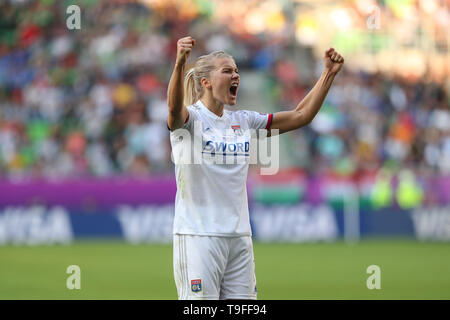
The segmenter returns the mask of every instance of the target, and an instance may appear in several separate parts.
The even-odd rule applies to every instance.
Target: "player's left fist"
[[[344,58],[336,51],[335,52],[334,48],[329,48],[329,49],[325,51],[324,60],[326,70],[327,68],[330,72],[334,73],[338,73],[340,69],[341,69],[344,62]]]

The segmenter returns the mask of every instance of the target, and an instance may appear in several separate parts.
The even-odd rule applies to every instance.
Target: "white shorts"
[[[233,299],[257,299],[255,269],[253,247],[251,236],[227,237],[184,235],[174,235],[173,248],[173,259],[174,275],[179,300],[204,300]]]

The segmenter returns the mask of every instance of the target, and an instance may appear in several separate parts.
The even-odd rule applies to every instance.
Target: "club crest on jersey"
[[[241,128],[240,125],[232,125],[231,127],[236,135],[241,136],[242,136],[243,133]]]
[[[192,292],[200,292],[202,289],[201,279],[193,279],[195,280],[191,280],[191,288]]]

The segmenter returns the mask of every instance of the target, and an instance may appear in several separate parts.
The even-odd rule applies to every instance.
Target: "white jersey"
[[[249,162],[249,156],[251,138],[249,129],[269,129],[273,115],[241,110],[237,111],[224,110],[222,118],[211,112],[200,100],[187,108],[190,115],[181,130],[176,130],[170,133],[170,138],[175,169],[177,188],[175,204],[174,234],[183,234],[217,236],[236,236],[251,235],[246,184]],[[179,161],[182,157],[191,154],[186,158],[193,161]]]

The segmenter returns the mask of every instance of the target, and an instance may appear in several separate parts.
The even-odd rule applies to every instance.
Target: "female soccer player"
[[[257,295],[254,260],[246,188],[248,161],[241,161],[237,163],[221,162],[181,163],[174,159],[177,187],[175,206],[173,250],[174,275],[179,299],[256,299]],[[199,57],[192,68],[185,73],[186,62],[196,41],[188,36],[178,40],[176,61],[168,88],[168,121],[173,155],[192,152],[198,157],[248,157],[249,135],[241,133],[253,129],[278,129],[280,134],[303,127],[311,122],[319,110],[336,75],[342,67],[344,60],[332,47],[324,53],[324,71],[313,88],[294,110],[267,114],[243,110],[233,111],[225,109],[226,105],[235,106],[240,80],[238,69],[232,57],[220,51]],[[196,139],[200,141],[201,149],[192,148]],[[191,137],[193,142],[182,141],[187,137]],[[199,123],[201,130],[194,130]]]

